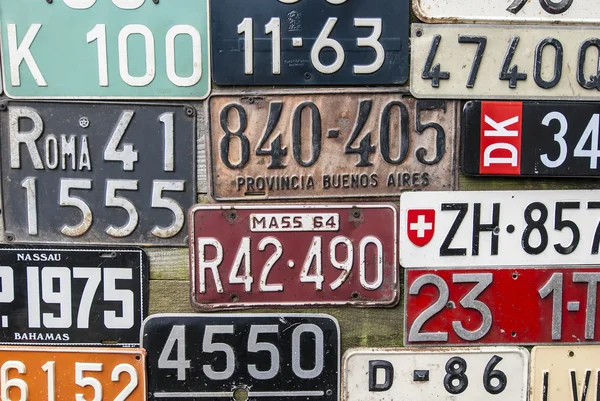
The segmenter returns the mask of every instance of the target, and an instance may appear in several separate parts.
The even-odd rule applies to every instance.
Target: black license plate
[[[0,344],[21,345],[49,345],[138,346],[140,328],[148,307],[148,260],[144,251],[136,248],[88,248],[84,249],[40,247],[1,247],[0,255]]]
[[[3,210],[6,240],[10,242],[49,243],[65,243],[184,245],[186,233],[185,213],[196,200],[195,181],[195,112],[193,107],[178,105],[151,105],[136,103],[9,102],[0,105],[1,121],[0,127]]]
[[[466,174],[479,175],[551,176],[558,177],[600,177],[600,104],[588,102],[539,102],[533,101],[515,102],[473,101],[465,104],[462,119],[462,169]]]
[[[309,0],[284,1],[270,0],[210,0],[213,81],[220,85],[332,85],[401,84],[406,82],[408,75],[408,46],[409,0]]]
[[[153,315],[145,321],[142,330],[142,346],[147,352],[148,389],[150,400],[169,399],[191,400],[210,399],[265,399],[270,401],[297,400],[310,401],[315,400],[334,401],[339,399],[340,336],[337,321],[328,315],[288,314],[176,315]]]

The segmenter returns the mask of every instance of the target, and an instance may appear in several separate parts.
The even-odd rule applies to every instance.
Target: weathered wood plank
[[[370,309],[346,308],[301,309],[302,308],[269,310],[263,309],[249,310],[248,313],[261,313],[270,312],[279,313],[302,312],[331,314],[339,320],[342,332],[343,349],[359,346],[402,346],[404,309],[402,301],[396,308],[376,308]],[[187,248],[147,248],[150,260],[150,275],[151,279],[150,306],[151,313],[161,313],[192,312],[189,301],[189,264]],[[567,189],[593,189],[600,188],[600,180],[590,179],[571,179],[567,180],[545,179],[541,180],[531,179],[484,178],[459,175],[459,190],[484,190]],[[199,201],[206,202],[206,196],[200,196]]]
[[[149,287],[149,314],[164,313],[186,313],[193,312],[190,304],[189,291],[190,286],[189,281],[167,280],[151,280]]]
[[[364,346],[402,346],[403,309],[398,306],[394,308],[376,308],[370,309],[344,308],[304,309],[299,308],[270,310],[262,309],[245,310],[244,313],[321,313],[329,314],[337,318],[340,324],[342,336],[342,351],[351,347]],[[189,281],[171,280],[150,280],[150,314],[161,313],[184,313],[193,312],[189,300]]]
[[[189,280],[189,248],[167,248],[157,247],[155,248],[146,248],[144,249],[148,255],[150,267],[150,280]],[[198,203],[208,203],[208,199],[207,195],[198,195]]]
[[[551,179],[537,179],[533,178],[527,179],[518,178],[490,177],[469,177],[461,174],[459,177],[459,189],[464,191],[473,190],[537,190],[580,189],[600,189],[600,180],[596,179],[571,178]]]
[[[188,248],[146,248],[145,250],[149,257],[150,275],[150,280],[181,280],[179,281],[189,280],[189,253]]]
[[[197,121],[196,134],[197,144],[197,158],[196,162],[197,166],[197,191],[201,194],[206,194],[208,190],[207,161],[207,153],[206,138],[208,134],[208,102],[203,102],[195,103],[195,107],[197,112]]]

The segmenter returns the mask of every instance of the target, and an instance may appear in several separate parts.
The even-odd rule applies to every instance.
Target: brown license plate
[[[147,386],[145,372],[145,352],[140,349],[112,349],[41,347],[0,347],[1,400],[46,400],[50,401],[97,400],[146,401]]]
[[[397,225],[397,210],[393,204],[361,204],[360,206],[344,205],[280,205],[234,206],[198,205],[190,211],[190,259],[192,287],[192,303],[198,310],[233,309],[254,306],[335,305],[372,306],[393,306],[398,300]]]
[[[420,100],[397,93],[363,93],[357,93],[245,96],[213,96],[210,101],[211,195],[217,201],[238,200],[333,198],[360,198],[369,197],[390,198],[405,190],[453,190],[455,185],[454,161],[458,102],[442,100]]]

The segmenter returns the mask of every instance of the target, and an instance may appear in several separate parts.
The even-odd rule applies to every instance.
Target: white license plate
[[[598,51],[600,47],[600,29],[591,27],[500,25],[442,25],[412,24],[411,49],[411,93],[418,98],[444,98],[515,99],[519,100],[534,99],[563,99],[600,100],[600,75],[598,61]]]
[[[531,387],[530,400],[535,401],[572,401],[588,401],[597,400],[600,395],[600,346],[580,345],[582,346],[539,346],[533,348],[531,356]]]
[[[443,267],[542,266],[599,264],[600,258],[598,254],[600,243],[600,191],[582,190],[578,191],[477,191],[467,192],[405,193],[401,195],[400,230],[400,264],[406,268],[429,267]]]
[[[475,400],[518,401],[527,399],[528,383],[529,351],[516,346],[473,348],[449,348],[441,350],[419,350],[403,348],[393,349],[378,348],[352,349],[345,353],[343,364],[343,383],[342,396],[345,401],[424,401],[435,400],[470,401]]]
[[[420,19],[429,22],[443,22],[451,19],[463,22],[544,22],[548,23],[555,22],[576,24],[600,22],[600,9],[596,0],[474,0],[456,0],[450,1],[428,0],[414,0],[413,5],[413,10]]]

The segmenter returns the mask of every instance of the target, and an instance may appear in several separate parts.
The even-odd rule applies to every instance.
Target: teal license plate
[[[210,74],[208,24],[208,0],[9,0],[0,2],[0,16],[2,35],[2,62],[5,91],[9,97],[20,98],[69,99],[77,98],[202,99],[208,96],[210,89]]]

